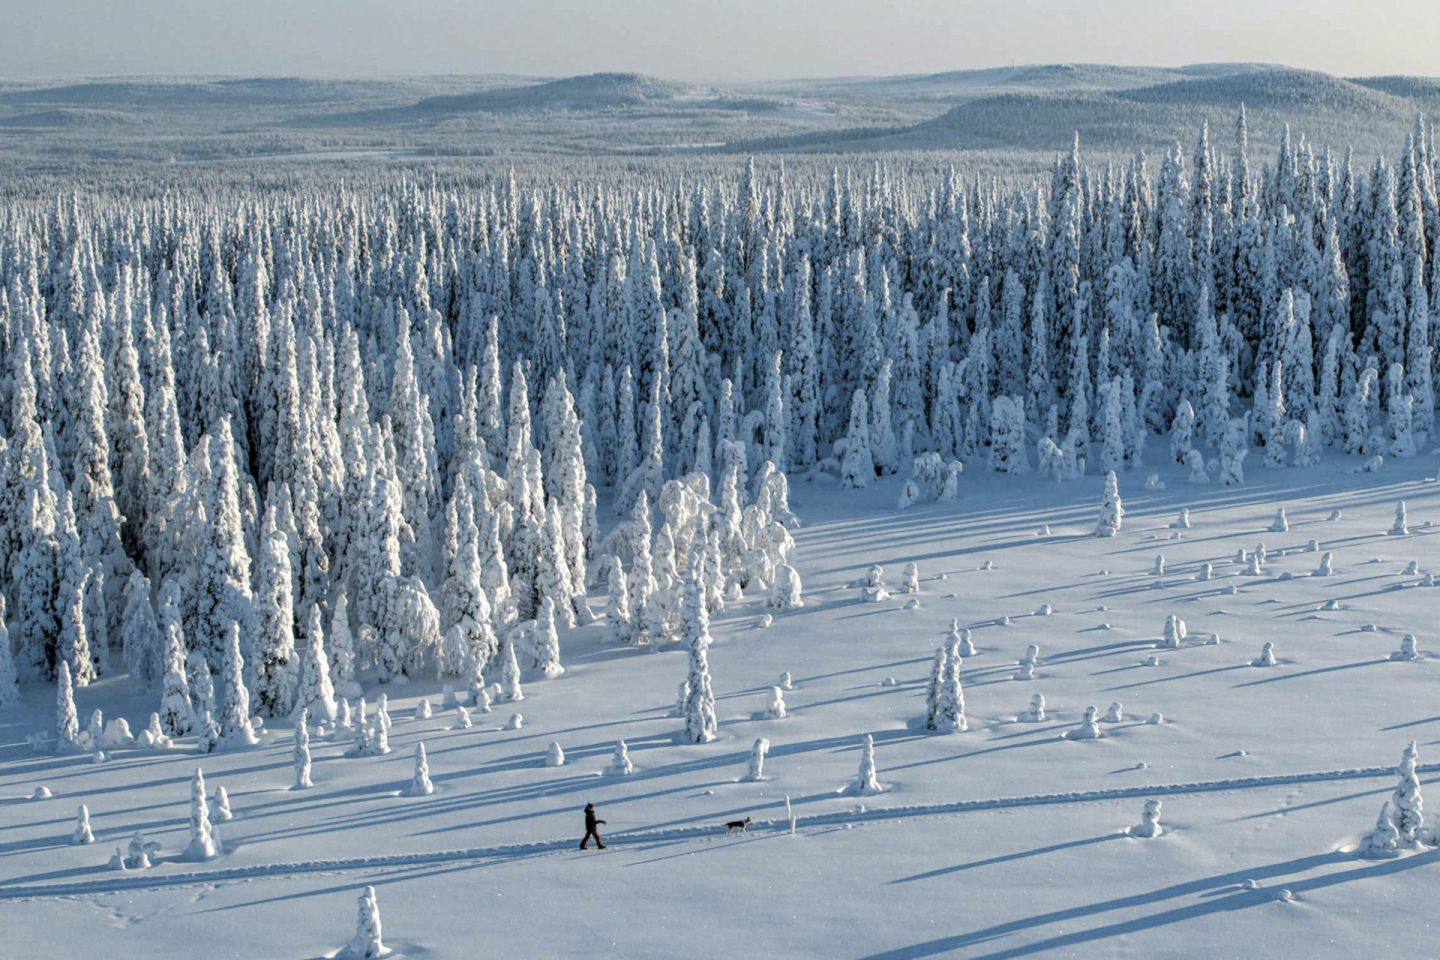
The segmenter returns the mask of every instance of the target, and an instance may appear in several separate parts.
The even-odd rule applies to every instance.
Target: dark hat
[[[586,805],[586,809],[593,809],[593,803],[587,803]]]

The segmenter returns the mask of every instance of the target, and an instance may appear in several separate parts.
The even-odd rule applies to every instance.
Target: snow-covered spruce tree
[[[1188,400],[1182,399],[1177,409],[1171,425],[1170,442],[1171,456],[1175,463],[1184,464],[1193,444],[1196,414]]]
[[[618,557],[612,556],[605,562],[608,569],[607,590],[606,622],[611,640],[615,642],[629,642],[633,634],[632,615],[630,604],[627,575]]]
[[[347,594],[342,588],[337,594],[332,612],[328,637],[331,675],[336,692],[341,697],[352,699],[360,695],[362,691],[356,675],[356,650],[350,626]]]
[[[309,745],[309,715],[307,710],[302,707],[294,728],[292,754],[294,773],[293,789],[298,790],[314,787],[311,777],[311,757]]]
[[[900,453],[896,437],[891,409],[892,360],[887,357],[881,363],[872,389],[873,398],[870,404],[871,426],[869,436],[869,446],[876,473],[892,474],[898,469]]]
[[[197,767],[193,776],[191,786],[190,813],[190,840],[182,856],[186,861],[201,862],[215,859],[221,852],[221,845],[211,822],[204,778],[202,769]]]
[[[937,722],[940,729],[952,732],[963,732],[969,728],[965,714],[964,697],[960,678],[961,658],[958,638],[953,635],[946,652],[945,668],[938,699]]]
[[[710,676],[707,651],[711,641],[708,626],[708,615],[696,571],[693,566],[686,579],[682,602],[682,634],[689,650],[689,693],[686,703],[686,740],[692,743],[706,743],[715,739],[718,724],[715,711],[715,702]]]
[[[1003,473],[1017,474],[1028,472],[1029,468],[1025,447],[1025,415],[1023,401],[1021,397],[999,396],[992,402],[990,422],[990,465],[992,470]]]
[[[1248,443],[1245,417],[1230,420],[1223,433],[1219,446],[1219,481],[1225,485],[1238,485],[1244,482],[1243,462],[1248,454]]]
[[[845,439],[845,448],[840,467],[841,485],[851,488],[862,488],[867,486],[876,475],[875,466],[871,450],[871,429],[868,404],[863,390],[856,390],[852,403],[849,424]]]
[[[229,636],[224,660],[221,668],[219,688],[217,692],[217,720],[219,736],[225,746],[249,746],[258,742],[252,726],[250,696],[244,681],[244,661],[240,651],[239,624],[231,623],[228,632]],[[193,697],[195,686],[192,682],[191,689]]]
[[[3,594],[0,594],[0,713],[5,711],[19,704],[19,690],[16,670],[11,651],[10,636],[5,617],[6,607]]]
[[[940,701],[947,674],[948,656],[948,645],[942,645],[936,649],[927,686],[925,728],[932,731],[940,729]]]
[[[382,663],[382,678],[391,678],[397,672],[414,679],[423,673],[426,662],[433,658],[441,643],[440,615],[430,598],[423,582],[418,576],[388,578],[382,585],[386,595],[384,605],[385,617],[381,624],[377,624],[382,643],[392,651],[387,660],[393,658],[393,664]]]
[[[298,666],[295,646],[291,559],[289,544],[284,534],[276,528],[274,504],[267,511],[261,538],[258,584],[254,600],[255,609],[252,669],[255,707],[260,715],[270,719],[289,716],[295,708]]]
[[[428,761],[424,744],[422,740],[416,744],[414,759],[414,770],[411,783],[406,792],[409,797],[430,796],[435,791],[430,779]]]
[[[156,620],[154,608],[151,603],[149,581],[136,569],[131,574],[126,586],[125,605],[121,620],[121,634],[122,648],[132,687],[141,691],[151,691],[162,682],[165,666],[164,640]]]
[[[1390,817],[1403,843],[1413,843],[1420,837],[1424,822],[1421,787],[1416,770],[1418,762],[1418,752],[1415,741],[1411,740],[1404,750],[1397,770],[1399,781],[1390,800]]]
[[[502,666],[501,675],[501,702],[517,702],[524,699],[521,683],[521,673],[516,653],[515,635],[513,631],[503,644],[501,659]]]
[[[1118,484],[1115,472],[1111,470],[1106,477],[1104,494],[1100,511],[1100,516],[1095,532],[1096,537],[1114,537],[1122,527],[1124,511],[1118,488]]]
[[[215,696],[214,679],[201,653],[192,649],[185,657],[185,680],[191,706],[191,724],[198,724],[201,718],[208,713],[214,718],[218,710]]]
[[[74,701],[72,683],[68,665],[62,660],[57,666],[57,712],[56,717],[57,739],[57,753],[75,752],[83,749],[76,708]]]
[[[779,564],[775,569],[775,576],[768,603],[770,607],[783,610],[798,608],[803,606],[801,580],[797,570],[788,564]]]
[[[873,735],[867,733],[863,736],[861,753],[856,780],[852,787],[852,792],[862,795],[869,795],[882,792],[884,788],[878,780],[874,751]]]
[[[85,605],[85,592],[89,579],[88,571],[81,564],[78,576],[67,576],[62,579],[59,597],[60,605],[60,630],[55,642],[55,653],[57,662],[63,662],[69,667],[75,686],[85,687],[98,676],[89,641]]]
[[[203,506],[204,529],[197,536],[194,577],[194,623],[187,626],[186,634],[205,657],[212,671],[222,667],[231,628],[238,625],[248,635],[252,622],[251,565],[240,506],[240,483],[235,455],[236,446],[229,417],[222,417],[207,440],[209,477],[206,486],[197,494]]]
[[[442,590],[442,623],[446,626],[441,648],[441,673],[463,676],[476,667],[483,669],[497,655],[499,646],[493,624],[493,612],[482,581],[483,573],[478,554],[478,542],[468,536],[459,546],[453,571]],[[468,530],[475,529],[472,522]]]
[[[358,899],[356,930],[354,935],[341,954],[344,960],[374,960],[388,955],[391,951],[384,946],[382,938],[382,926],[374,887],[367,885]]]
[[[301,658],[299,686],[295,701],[297,709],[325,723],[333,723],[336,718],[335,692],[330,675],[330,663],[325,648],[325,640],[322,624],[322,615],[318,605],[310,607],[306,650]]]
[[[539,616],[536,622],[533,635],[532,669],[548,680],[562,675],[565,671],[560,661],[560,646],[555,621],[555,602],[548,596],[541,601]]]

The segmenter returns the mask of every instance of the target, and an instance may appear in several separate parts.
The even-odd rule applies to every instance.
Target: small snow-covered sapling
[[[152,865],[151,850],[153,845],[144,838],[143,834],[138,831],[133,834],[128,846],[128,855],[124,862],[124,866],[129,869],[149,869]]]
[[[1203,562],[1199,570],[1196,575],[1195,580],[1203,582],[1210,581],[1213,577],[1213,568],[1211,562]]]
[[[1092,705],[1085,708],[1080,725],[1066,733],[1066,738],[1072,740],[1088,740],[1097,739],[1102,736],[1097,720],[1098,709]]]
[[[548,744],[545,762],[545,766],[550,767],[556,767],[563,766],[566,761],[565,755],[561,746],[558,742],[553,741]]]
[[[203,771],[197,767],[192,779],[191,790],[190,821],[190,840],[185,853],[185,859],[193,862],[214,859],[221,851],[210,820]]]
[[[415,708],[415,719],[430,719],[432,715],[432,708],[428,698],[422,698],[417,704]]]
[[[1402,637],[1400,649],[1390,654],[1389,659],[1393,661],[1415,661],[1421,658],[1416,637],[1412,634],[1406,634]]]
[[[764,709],[764,716],[768,719],[782,719],[786,717],[786,706],[781,688],[777,686],[772,686],[769,691],[768,700]]]
[[[1260,656],[1250,662],[1250,665],[1256,667],[1267,667],[1276,665],[1277,661],[1274,652],[1274,644],[1270,641],[1264,642]]]
[[[1393,525],[1389,531],[1389,535],[1398,536],[1409,535],[1408,525],[1406,501],[1400,500],[1396,505]]]
[[[873,736],[868,733],[864,735],[856,782],[854,786],[854,792],[864,795],[874,794],[884,791],[878,780],[874,752]]]
[[[919,589],[919,578],[918,565],[912,561],[907,563],[903,569],[902,580],[902,592],[909,594],[917,593]]]
[[[1043,694],[1036,692],[1031,698],[1028,710],[1023,718],[1029,722],[1043,722],[1046,717],[1045,711],[1046,707],[1046,702]]]
[[[469,710],[462,704],[457,704],[455,707],[453,729],[457,730],[468,729],[472,727],[472,721]]]
[[[1121,723],[1124,719],[1123,705],[1118,701],[1111,703],[1103,719],[1104,722],[1111,723]]]
[[[860,601],[865,602],[878,602],[886,600],[889,596],[883,581],[883,568],[878,565],[872,565],[867,572],[865,582],[860,589]]]
[[[767,738],[756,738],[749,756],[749,764],[747,772],[743,778],[744,782],[758,782],[764,780],[764,764],[770,745]]]
[[[778,680],[778,686],[783,690],[788,691],[793,689],[793,681],[790,673],[787,671],[781,674]]]
[[[1182,508],[1177,518],[1171,525],[1171,529],[1191,529],[1190,513],[1188,508]]]
[[[372,960],[386,956],[390,951],[383,945],[381,922],[374,887],[367,885],[359,898],[357,914],[356,932],[341,955],[346,960]]]
[[[1185,623],[1177,616],[1172,614],[1167,616],[1164,626],[1163,637],[1163,646],[1168,649],[1178,649],[1188,634]]]
[[[148,726],[137,736],[137,744],[142,747],[153,749],[167,749],[172,745],[173,741],[164,731],[161,725],[158,712],[151,712]]]
[[[94,838],[90,824],[88,806],[82,803],[78,806],[75,826],[71,838],[71,843],[75,845],[84,845],[94,843]]]
[[[1277,533],[1289,531],[1289,525],[1284,506],[1278,508],[1275,516],[1268,531]]]
[[[634,767],[629,757],[627,745],[624,740],[620,739],[616,743],[607,772],[610,776],[630,776],[634,771]]]
[[[1322,556],[1319,565],[1314,572],[1312,576],[1321,577],[1331,576],[1333,570],[1333,553],[1327,550]]]
[[[1397,857],[1400,843],[1400,835],[1393,822],[1389,802],[1383,804],[1373,829],[1362,839],[1357,852],[1363,857],[1375,859]]]
[[[1166,561],[1163,554],[1156,554],[1151,571],[1151,575],[1157,577],[1165,575],[1165,567]]]
[[[422,741],[417,743],[414,758],[414,770],[411,783],[407,792],[408,796],[429,796],[435,791],[429,776],[428,760],[424,743]]]
[[[294,778],[293,790],[307,789],[313,786],[311,778],[311,756],[309,746],[308,717],[308,709],[302,708],[300,717],[294,728],[292,758],[293,756]]]
[[[1130,836],[1140,838],[1154,838],[1160,836],[1163,832],[1160,822],[1161,812],[1161,800],[1153,799],[1145,802],[1141,816],[1141,823],[1130,828],[1129,832]]]
[[[513,731],[523,729],[524,719],[521,713],[516,712],[511,714],[503,729],[507,731]]]
[[[971,657],[976,655],[977,649],[973,642],[971,632],[968,628],[959,631],[959,652],[962,657]]]
[[[234,815],[231,809],[226,788],[222,785],[216,787],[215,796],[216,814],[215,819],[222,822],[227,822],[234,819]]]

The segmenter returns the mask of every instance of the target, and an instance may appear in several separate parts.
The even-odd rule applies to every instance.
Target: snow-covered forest
[[[1192,150],[1092,169],[1076,146],[1047,180],[1007,189],[955,173],[919,188],[896,186],[883,165],[800,178],[746,164],[733,179],[515,185],[457,195],[410,183],[362,193],[87,202],[75,196],[4,212],[0,341],[5,346],[3,582],[16,676],[50,682],[63,662],[75,685],[116,670],[152,692],[170,735],[206,726],[190,686],[220,679],[209,707],[221,741],[237,734],[242,685],[262,718],[287,716],[326,681],[303,668],[328,666],[344,684],[372,668],[380,680],[434,670],[472,682],[498,665],[508,644],[527,668],[543,665],[544,616],[586,622],[588,587],[611,582],[612,618],[635,644],[678,639],[685,580],[694,575],[714,610],[729,592],[771,584],[788,555],[786,475],[821,473],[855,488],[892,473],[912,473],[904,500],[964,495],[958,467],[1068,478],[1176,458],[1198,479],[1240,484],[1250,450],[1272,466],[1313,464],[1327,447],[1370,459],[1413,456],[1434,428],[1440,229],[1434,132],[1421,121],[1393,160],[1365,170],[1288,138],[1275,158],[1250,157],[1243,112],[1228,142],[1202,128]]]
[[[1292,524],[1275,489],[1287,472],[1348,476],[1397,538],[1429,528],[1377,484],[1413,480],[1435,444],[1440,302],[1440,152],[1428,121],[1372,165],[1283,133],[1278,153],[1251,151],[1243,107],[1228,130],[1204,128],[1163,155],[1090,163],[1079,140],[1038,179],[916,169],[902,160],[598,164],[590,177],[536,160],[471,187],[406,175],[255,185],[233,176],[157,193],[138,180],[15,199],[0,209],[0,696],[16,785],[92,759],[100,772],[126,751],[187,751],[188,840],[174,864],[225,858],[230,799],[193,766],[278,747],[287,790],[324,789],[320,750],[379,761],[401,745],[400,798],[454,801],[452,746],[437,746],[496,711],[507,735],[530,729],[520,706],[546,688],[535,768],[604,761],[604,783],[660,772],[651,732],[576,733],[655,708],[682,751],[736,738],[735,723],[767,723],[766,736],[737,745],[751,786],[802,760],[772,729],[813,705],[788,673],[741,687],[712,676],[712,616],[776,634],[805,609],[875,603],[874,611],[940,615],[949,563],[994,532],[953,528],[1001,513],[1051,543],[1051,515],[1100,538],[1164,587],[1166,557],[1139,545],[1128,498],[1180,485],[1215,510],[1263,509],[1273,538]],[[1058,677],[1062,658],[1038,632],[981,671],[980,712],[966,719],[969,661],[999,648],[971,631],[1012,625],[1008,609],[1041,586],[1005,579],[1007,593],[968,587],[941,640],[891,619],[843,637],[796,625],[813,658],[842,657],[878,628],[889,646],[860,669],[921,671],[876,687],[924,694],[906,730],[843,721],[814,733],[855,771],[840,792],[862,820],[873,796],[918,788],[928,759],[886,768],[906,738],[1056,721],[1067,745],[1171,720],[1009,692],[1002,722],[986,684]],[[1413,742],[1395,796],[1359,849],[1382,858],[1426,844]],[[1192,639],[1175,612],[1131,607],[1165,630],[1144,668],[1222,641]],[[1161,800],[1108,783],[1088,800],[1124,798],[1140,821],[1125,837],[1161,835]],[[1290,651],[1247,613],[1244,666],[1285,669]],[[576,692],[567,673],[572,639],[610,682],[644,675],[646,686]],[[874,558],[851,555],[867,523],[895,524],[912,510],[926,517]],[[379,956],[381,887],[361,893],[354,956]],[[1256,577],[1287,555],[1321,551],[1318,532],[1304,547],[1240,549],[1233,575]],[[63,830],[87,845],[106,792],[97,786]],[[1166,546],[1203,587],[1229,560]],[[1063,592],[1016,618],[1107,610]],[[1398,624],[1384,663],[1423,660],[1412,624]],[[151,868],[159,848],[136,831],[115,870]],[[1168,797],[1223,783],[1207,766],[1158,791]],[[1144,538],[1183,540],[1192,523],[1187,509]],[[389,710],[401,698],[433,743],[411,737]],[[647,811],[657,845],[690,820]],[[1420,552],[1403,575],[1433,587],[1433,557]],[[1330,492],[1311,485],[1295,495],[1312,514]],[[1368,765],[1313,775],[1320,780],[1376,776]],[[1078,573],[1095,547],[1057,547]],[[737,714],[727,699],[745,695],[761,712]],[[980,797],[1021,792],[990,779]],[[1330,540],[1313,577],[1332,575]],[[805,541],[815,503],[823,528]],[[105,719],[98,702],[132,711]]]

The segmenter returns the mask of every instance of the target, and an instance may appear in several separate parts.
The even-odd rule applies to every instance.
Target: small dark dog
[[[733,831],[745,832],[746,828],[751,822],[751,818],[748,816],[742,820],[730,821],[725,824],[727,834]]]

